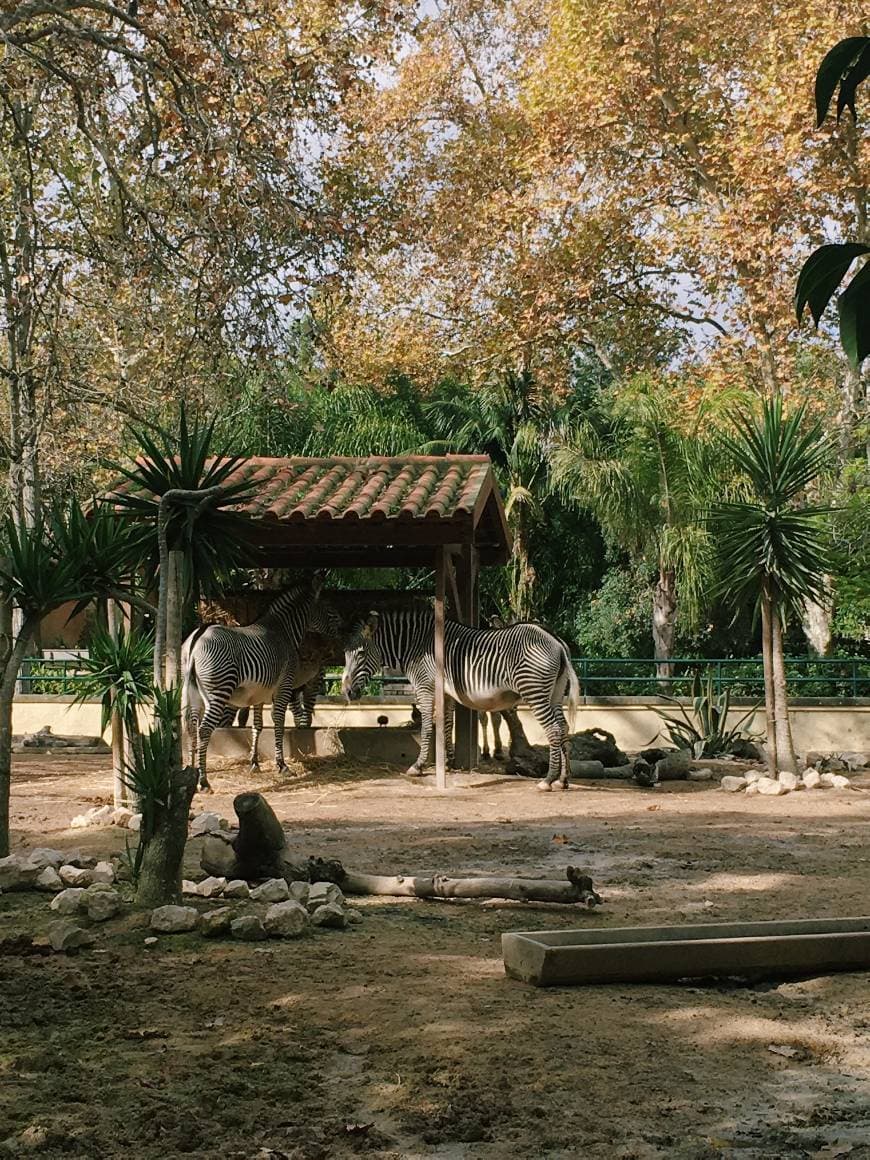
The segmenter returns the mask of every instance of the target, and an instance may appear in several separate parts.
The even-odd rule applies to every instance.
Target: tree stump
[[[144,845],[137,889],[137,904],[152,908],[180,901],[182,889],[182,863],[187,837],[189,811],[198,781],[198,771],[191,766],[173,772],[169,778],[169,790],[165,801],[156,802],[153,807],[153,818],[147,832],[140,832],[140,840]]]

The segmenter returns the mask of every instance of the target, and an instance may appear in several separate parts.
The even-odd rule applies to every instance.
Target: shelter
[[[252,546],[256,563],[263,567],[364,568],[431,567],[435,573],[436,743],[436,778],[438,786],[446,785],[444,723],[444,631],[445,597],[450,594],[456,618],[472,626],[478,623],[478,568],[508,562],[512,546],[502,501],[488,456],[449,455],[445,456],[292,458],[251,457],[241,462],[227,483],[246,482],[252,497],[228,510],[238,519],[238,534]],[[457,761],[470,769],[477,759],[477,714],[456,706]],[[132,494],[136,489],[127,480],[114,488],[114,494]]]

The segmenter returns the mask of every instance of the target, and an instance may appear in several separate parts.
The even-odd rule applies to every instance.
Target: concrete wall
[[[797,701],[792,706],[792,725],[796,747],[799,752],[815,749],[826,751],[858,750],[870,752],[870,701],[858,703],[804,703]],[[657,740],[663,740],[660,720],[651,701],[631,698],[610,698],[586,702],[578,708],[576,730],[598,727],[613,733],[619,746],[627,751],[643,748]],[[97,736],[100,732],[100,707],[97,702],[75,707],[66,697],[22,696],[15,699],[12,728],[16,734],[35,731],[47,724],[59,735]],[[410,701],[396,699],[379,702],[362,701],[349,706],[335,699],[323,699],[318,703],[315,720],[318,726],[342,729],[377,726],[377,717],[388,717],[388,726],[407,726],[410,719]],[[529,712],[521,709],[520,715],[529,738],[533,743],[543,743],[543,734]],[[763,712],[756,715],[755,727],[762,732],[764,721]],[[271,733],[262,740],[264,754],[272,744]],[[736,722],[746,709],[733,710],[732,721]],[[502,725],[502,738],[507,742],[507,729]],[[265,721],[270,722],[269,710]]]

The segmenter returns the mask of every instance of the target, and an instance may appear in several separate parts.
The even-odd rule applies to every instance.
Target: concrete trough
[[[846,918],[769,922],[526,932],[506,932],[501,938],[506,973],[513,978],[538,986],[628,982],[659,982],[690,978],[726,976],[779,977],[870,969],[870,916]]]
[[[383,728],[377,727],[334,728],[336,727],[288,728],[284,735],[286,757],[291,758],[346,756],[364,762],[392,764],[406,768],[416,760],[419,750],[419,733],[410,729]],[[240,759],[248,758],[251,745],[251,727],[233,727],[214,730],[208,751],[212,755]],[[259,757],[265,765],[274,760],[274,731],[270,726],[262,730],[259,742]]]

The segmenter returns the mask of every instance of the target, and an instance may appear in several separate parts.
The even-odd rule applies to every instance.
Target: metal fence
[[[655,659],[615,658],[573,658],[583,694],[589,697],[608,696],[646,696],[664,693],[675,696],[689,696],[695,674],[712,677],[715,694],[729,688],[734,696],[762,697],[764,690],[762,661],[757,658],[673,658],[673,677],[665,684],[657,681]],[[800,697],[854,699],[870,697],[870,658],[818,658],[788,657],[785,662],[789,694]],[[75,695],[86,677],[79,658],[52,659],[30,657],[23,663],[19,679],[21,693],[39,695]],[[386,676],[372,682],[365,692],[370,696],[411,694],[406,678]],[[326,693],[340,695],[340,671],[331,669],[326,676]]]

